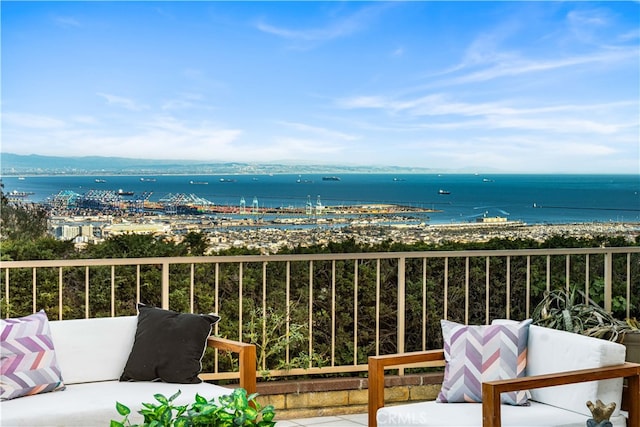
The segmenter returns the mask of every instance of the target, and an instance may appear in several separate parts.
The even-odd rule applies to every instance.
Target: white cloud
[[[292,41],[299,42],[324,42],[348,36],[365,30],[370,24],[375,19],[385,10],[393,5],[386,3],[380,3],[364,7],[349,15],[343,16],[328,16],[325,25],[312,28],[293,29],[268,23],[263,20],[256,24],[256,28],[261,31],[270,34]],[[296,47],[303,47],[299,45]]]
[[[309,125],[300,123],[286,122],[277,122],[287,127],[301,131],[318,135],[333,139],[346,140],[350,141],[359,139],[361,137],[350,134],[319,127]]]
[[[465,75],[439,80],[428,86],[435,87],[485,82],[503,77],[511,77],[534,73],[547,72],[555,70],[598,63],[609,66],[615,63],[633,59],[638,57],[638,48],[621,50],[600,52],[588,55],[539,60],[537,61],[532,60],[514,59],[510,61],[496,63],[484,69],[476,71],[472,71]]]
[[[131,99],[123,97],[110,94],[102,93],[97,93],[97,95],[105,99],[109,105],[123,108],[132,111],[141,111],[149,108],[148,107],[140,104]]]
[[[43,129],[64,128],[66,125],[64,121],[51,117],[25,113],[14,113],[6,112],[2,114],[2,119],[5,124],[24,128]]]
[[[79,21],[73,17],[67,16],[57,16],[53,18],[55,24],[61,27],[66,28],[75,27],[73,28],[81,27],[81,25]]]

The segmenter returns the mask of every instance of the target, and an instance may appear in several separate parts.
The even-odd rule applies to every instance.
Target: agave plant
[[[613,341],[620,341],[626,333],[633,331],[640,331],[638,321],[634,319],[619,320],[590,299],[586,297],[584,293],[574,288],[570,291],[559,289],[545,292],[545,296],[535,309],[532,317],[534,324],[550,328],[563,330]]]

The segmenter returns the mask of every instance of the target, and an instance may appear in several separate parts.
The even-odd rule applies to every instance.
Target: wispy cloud
[[[47,132],[19,132],[17,128],[10,129],[5,136],[10,136],[11,144],[4,144],[4,149],[10,152],[24,153],[25,147],[42,154],[51,154],[72,146],[74,155],[122,156],[125,152],[127,157],[140,158],[167,158],[200,160],[207,159],[213,160],[231,156],[235,150],[234,144],[242,134],[242,130],[215,126],[210,123],[180,120],[170,116],[158,116],[140,124],[137,130],[130,129],[124,133],[119,132],[119,126],[100,127],[78,122],[73,126],[49,128]]]
[[[64,121],[51,117],[25,113],[14,113],[6,112],[2,114],[2,121],[10,125],[24,128],[41,129],[45,129],[64,128],[66,125]]]
[[[58,26],[64,28],[77,28],[81,27],[81,25],[79,21],[75,18],[70,16],[56,16],[53,18],[53,22]]]
[[[354,135],[346,133],[336,131],[329,129],[318,127],[300,123],[288,122],[278,122],[278,123],[287,127],[300,131],[314,134],[322,136],[333,139],[345,140],[350,141],[359,139],[359,136]]]
[[[131,99],[123,97],[110,94],[102,93],[97,93],[97,95],[105,99],[109,105],[123,108],[132,111],[141,111],[146,109],[149,107],[139,104]]]
[[[474,83],[480,83],[504,77],[513,77],[536,73],[552,71],[562,69],[593,64],[601,64],[609,66],[614,63],[638,58],[639,50],[636,48],[622,50],[599,52],[588,55],[583,55],[550,59],[533,60],[521,59],[514,59],[505,62],[501,61],[491,64],[486,68],[475,71],[471,71],[464,75],[434,82],[428,86],[438,87]],[[451,69],[456,71],[463,70],[465,66],[461,66]]]
[[[194,93],[183,93],[172,99],[169,99],[163,102],[161,109],[166,111],[175,110],[180,110],[196,108],[205,108],[201,101],[205,98],[203,95]]]
[[[571,133],[582,134],[586,133],[611,134],[624,131],[638,126],[638,120],[625,121],[623,112],[631,110],[637,106],[634,100],[605,103],[583,104],[565,104],[518,107],[516,101],[488,102],[472,103],[458,100],[447,94],[439,93],[415,98],[387,98],[380,96],[365,96],[341,99],[335,103],[341,108],[350,109],[364,109],[379,110],[387,116],[387,121],[395,123],[396,129],[435,129],[446,130],[475,128],[482,129],[520,129],[532,131],[544,131],[559,134]],[[424,122],[423,117],[439,118],[436,122]],[[613,121],[608,117],[615,110],[617,119]],[[398,121],[398,115],[405,120]]]
[[[246,154],[254,159],[277,159],[294,158],[312,160],[317,156],[330,155],[337,155],[344,151],[344,147],[338,144],[329,143],[323,139],[282,137],[276,137],[270,144],[252,147],[251,151]]]
[[[352,35],[364,30],[385,10],[391,6],[388,4],[374,4],[374,5],[362,7],[355,12],[348,15],[336,17],[332,16],[327,16],[327,22],[324,26],[320,26],[312,28],[302,28],[296,29],[269,23],[264,20],[259,21],[256,25],[257,29],[263,32],[277,36],[291,41],[300,42],[323,42]]]

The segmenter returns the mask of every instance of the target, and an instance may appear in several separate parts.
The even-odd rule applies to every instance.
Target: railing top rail
[[[0,261],[0,268],[10,268],[75,267],[113,265],[117,266],[138,265],[189,264],[214,263],[263,262],[353,260],[384,259],[456,258],[477,257],[493,257],[548,256],[620,253],[640,253],[640,246],[627,247],[571,248],[541,249],[516,249],[482,250],[440,251],[377,252],[353,253],[290,254],[286,255],[240,255],[177,257],[123,258],[59,260]]]

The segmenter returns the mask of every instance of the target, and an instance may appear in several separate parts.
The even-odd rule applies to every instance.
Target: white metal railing
[[[579,287],[589,297],[597,293],[604,308],[609,311],[615,308],[625,317],[638,316],[640,289],[640,247],[443,251],[184,257],[156,258],[14,261],[0,261],[2,287],[2,317],[24,315],[44,308],[57,319],[134,314],[133,304],[122,302],[122,294],[128,292],[135,302],[154,299],[160,307],[175,309],[179,297],[187,305],[176,308],[192,312],[208,310],[227,313],[215,331],[233,339],[247,340],[249,308],[260,309],[261,323],[255,343],[269,345],[269,313],[280,311],[285,321],[280,334],[286,337],[293,333],[294,325],[305,332],[304,340],[296,346],[288,345],[275,358],[287,365],[303,352],[309,356],[303,365],[279,369],[273,358],[264,358],[259,368],[273,376],[356,373],[367,370],[366,357],[372,354],[420,350],[432,347],[441,317],[467,323],[488,322],[497,317],[530,317],[543,289]],[[210,378],[232,378],[218,370],[218,355]],[[321,354],[324,364],[310,358],[314,354]],[[106,307],[100,314],[95,305]],[[135,276],[135,284],[125,280]],[[212,297],[212,304],[202,301]],[[576,265],[585,266],[576,272]]]

